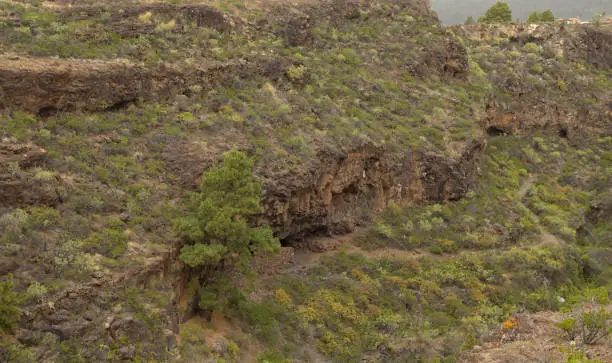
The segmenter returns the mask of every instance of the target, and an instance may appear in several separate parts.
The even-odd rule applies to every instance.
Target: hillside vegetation
[[[0,3],[0,361],[23,362],[209,362],[407,362],[495,361],[500,356],[527,363],[535,332],[545,330],[549,335],[542,349],[561,361],[610,361],[610,300],[612,296],[612,194],[612,32],[604,26],[510,25],[488,24],[443,28],[425,1],[263,3],[257,2],[63,2],[13,1]],[[537,314],[550,314],[546,329],[539,329]],[[355,231],[344,245],[335,236]]]

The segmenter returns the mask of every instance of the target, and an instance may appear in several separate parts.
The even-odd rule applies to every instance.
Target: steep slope
[[[0,359],[15,361],[196,360],[203,356],[253,362],[260,353],[306,361],[455,356],[462,343],[450,338],[466,333],[459,319],[497,308],[471,332],[475,340],[491,322],[518,304],[518,292],[506,306],[498,302],[504,274],[492,267],[503,261],[519,278],[522,266],[534,272],[543,260],[553,271],[542,271],[559,289],[567,283],[553,267],[575,261],[573,252],[557,256],[550,250],[534,252],[542,261],[514,267],[510,260],[529,253],[508,251],[497,261],[493,249],[519,244],[539,230],[514,197],[521,162],[531,173],[578,151],[583,159],[570,161],[608,170],[612,97],[610,83],[610,31],[591,27],[524,29],[488,27],[442,28],[425,0],[369,2],[364,1],[188,3],[62,1],[54,2],[4,2],[0,7],[0,239],[2,281],[11,273],[22,298],[19,323],[2,329]],[[184,194],[197,189],[202,175],[230,149],[240,149],[256,160],[255,174],[264,182],[263,213],[252,223],[269,224],[287,248],[307,248],[310,236],[345,233],[374,222],[372,245],[408,249],[414,241],[434,253],[481,249],[492,278],[469,275],[471,261],[459,266],[444,258],[445,270],[465,276],[440,287],[425,283],[447,278],[434,268],[436,257],[415,269],[401,265],[392,266],[395,275],[417,274],[414,280],[386,279],[384,262],[339,255],[296,278],[290,273],[264,285],[265,279],[235,280],[239,292],[209,328],[205,318],[186,319],[199,311],[195,282],[175,257],[181,244],[172,227],[173,219],[184,212]],[[572,243],[572,230],[590,246],[606,236],[605,218],[594,208],[587,222],[570,211],[542,208],[546,190],[527,198],[547,228]],[[588,190],[558,204],[582,207],[601,196],[608,173],[599,178],[587,170],[571,168],[583,176],[572,188],[587,180]],[[453,317],[456,327],[449,330],[441,314],[454,283],[465,289],[452,292],[469,310]],[[355,303],[333,295],[338,287],[362,288],[367,299]],[[397,217],[398,210],[432,219],[426,222]],[[392,321],[418,320],[409,332]],[[449,341],[445,351],[425,347],[441,340]],[[413,294],[433,302],[427,308],[412,301]],[[518,137],[540,134],[544,141],[532,143]],[[428,333],[432,341],[423,340],[415,331]],[[334,285],[348,275],[351,283]],[[441,215],[446,205],[455,214]],[[594,144],[590,152],[578,146]],[[522,292],[520,282],[509,286]],[[571,274],[577,282],[586,276]]]

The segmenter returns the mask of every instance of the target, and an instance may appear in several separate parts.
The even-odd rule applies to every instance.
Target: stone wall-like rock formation
[[[127,102],[132,102],[151,93],[153,89],[150,72],[129,62],[119,61],[76,61],[3,56],[0,60],[0,108],[20,109],[32,113],[43,115],[61,111],[70,111],[78,109],[90,111],[97,111],[112,108]]]
[[[321,150],[316,157],[310,158],[299,171],[294,172],[275,168],[271,165],[258,165],[256,172],[264,181],[264,214],[261,221],[270,224],[281,239],[292,240],[319,233],[345,233],[366,222],[374,213],[383,210],[391,201],[400,205],[424,202],[441,202],[460,199],[467,192],[473,181],[479,161],[486,144],[485,140],[475,140],[466,144],[460,157],[452,158],[438,153],[409,150],[403,153],[393,152],[371,145],[365,145],[344,150]],[[182,143],[165,152],[166,166],[177,173],[183,186],[190,189],[197,189],[203,172],[211,166],[214,160],[222,151],[215,152],[202,150],[197,143]]]
[[[221,79],[236,69],[237,65],[216,63],[194,64],[187,66],[161,64],[152,70],[125,60],[110,61],[94,60],[69,60],[0,55],[0,109],[21,110],[44,117],[62,111],[69,112],[79,110],[92,112],[117,109],[140,100],[154,100],[171,97],[182,92],[191,85],[196,84],[205,87],[213,87]]]

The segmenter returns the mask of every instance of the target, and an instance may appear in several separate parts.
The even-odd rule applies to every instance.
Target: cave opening
[[[135,103],[137,101],[133,99],[127,99],[129,100],[124,100],[117,102],[106,108],[103,110],[106,111],[111,112],[118,111],[122,110]]]
[[[559,129],[559,137],[567,139],[568,137],[568,129],[564,127]]]
[[[489,126],[486,130],[488,136],[503,136],[507,133],[504,130],[496,126]]]
[[[283,247],[291,247],[294,245],[295,241],[291,236],[290,236],[283,238],[279,238],[279,240],[282,248]]]
[[[325,237],[331,237],[332,235],[331,231],[325,226],[316,226],[291,234],[287,235],[283,237],[279,237],[281,247],[292,247],[296,249],[309,249],[309,242],[315,239]]]
[[[37,115],[42,118],[46,118],[58,114],[59,110],[56,108],[52,106],[45,106],[47,107],[43,107],[38,110]]]

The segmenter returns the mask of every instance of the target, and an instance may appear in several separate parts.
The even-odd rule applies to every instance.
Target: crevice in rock
[[[42,118],[46,118],[57,114],[59,111],[56,107],[50,106],[45,106],[47,107],[43,107],[38,110],[37,115]]]
[[[127,99],[129,100],[124,100],[117,102],[113,104],[107,108],[104,109],[104,111],[114,112],[115,111],[119,111],[128,107],[132,104],[136,102],[136,100],[134,99]]]
[[[502,129],[496,126],[489,126],[486,130],[488,136],[493,137],[498,136],[502,136],[506,135],[506,132]]]
[[[297,250],[311,251],[318,249],[313,247],[311,242],[323,238],[328,238],[334,235],[327,226],[315,226],[313,228],[301,231],[301,233],[280,238],[281,247],[291,247]]]

